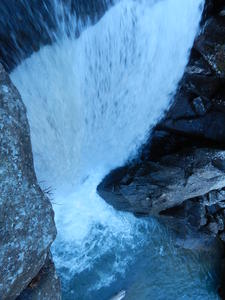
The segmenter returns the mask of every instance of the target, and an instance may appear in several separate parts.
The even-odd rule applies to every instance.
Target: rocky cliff
[[[38,285],[41,279],[40,270],[45,268],[45,273],[48,273],[58,288],[41,297],[34,297],[31,299],[60,299],[60,285],[57,277],[53,272],[54,265],[49,263],[50,247],[56,236],[56,229],[54,221],[54,214],[49,200],[38,185],[34,170],[29,127],[26,115],[26,109],[17,90],[10,80],[8,75],[0,64],[0,267],[0,300],[8,300],[15,299],[27,286],[32,287],[30,286],[35,277]],[[42,292],[43,288],[40,284],[39,292]],[[24,296],[23,300],[28,298]]]
[[[150,148],[147,144],[144,151],[150,151],[151,158],[156,159],[165,154],[167,154],[192,145],[224,148],[225,146],[225,51],[225,5],[224,1],[212,1],[206,1],[206,4],[200,33],[196,39],[191,54],[190,59],[180,84],[173,103],[170,109],[164,118],[155,128],[150,143]]]

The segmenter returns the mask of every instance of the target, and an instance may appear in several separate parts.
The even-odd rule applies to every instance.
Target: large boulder
[[[214,190],[218,190],[225,187],[225,151],[204,149],[196,149],[162,157],[158,162],[149,161],[134,167],[126,169],[125,177],[120,171],[120,178],[112,180],[113,174],[107,176],[98,187],[99,194],[108,202],[112,204],[118,209],[131,211],[137,214],[147,214],[156,215],[168,209],[181,204],[186,200],[202,196]]]
[[[35,174],[33,164],[29,125],[27,120],[25,107],[17,90],[10,80],[10,78],[0,64],[0,300],[8,299],[7,300],[15,299],[37,274],[45,263],[51,245],[56,235],[56,229],[54,221],[54,213],[50,202],[47,196],[43,193],[38,184]]]
[[[179,244],[188,248],[208,247],[210,241],[214,241],[218,236],[222,242],[225,242],[225,151],[213,149],[192,149],[173,154],[164,156],[156,162],[152,161],[131,165],[112,171],[101,183],[98,187],[98,191],[99,195],[115,208],[119,210],[132,212],[137,216],[145,216],[149,215],[157,217],[176,232],[177,241]]]

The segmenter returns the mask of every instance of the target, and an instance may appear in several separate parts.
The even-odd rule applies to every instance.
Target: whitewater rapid
[[[134,259],[147,244],[150,250],[149,256],[161,253],[170,243],[164,231],[155,220],[139,220],[130,214],[117,212],[103,201],[96,193],[96,188],[104,176],[112,169],[122,165],[137,154],[139,148],[149,136],[152,128],[168,108],[184,71],[194,39],[198,29],[204,2],[203,0],[162,0],[158,1],[144,0],[122,0],[115,2],[97,24],[83,27],[79,38],[75,38],[76,27],[81,24],[71,15],[67,20],[66,29],[63,23],[58,22],[59,32],[56,42],[49,46],[42,47],[40,51],[24,61],[11,73],[11,78],[19,90],[26,105],[30,126],[35,168],[40,183],[43,188],[50,187],[53,193],[53,203],[58,234],[57,238],[52,248],[54,260],[62,278],[65,292],[65,299],[87,299],[92,293],[110,285],[119,276],[123,276]],[[59,0],[56,2],[56,10],[60,7]],[[104,299],[97,295],[96,299]]]

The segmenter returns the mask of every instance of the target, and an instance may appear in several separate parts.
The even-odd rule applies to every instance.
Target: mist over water
[[[118,212],[104,202],[96,193],[96,188],[104,176],[112,169],[121,165],[136,155],[139,148],[149,135],[152,128],[168,108],[184,71],[200,21],[204,0],[179,0],[143,1],[125,0],[117,1],[108,10],[98,23],[84,27],[58,0],[55,4],[55,12],[58,17],[58,32],[54,32],[54,43],[50,46],[46,46],[21,63],[11,74],[11,78],[19,90],[26,105],[30,126],[35,168],[39,181],[44,188],[50,186],[53,192],[53,203],[58,234],[57,238],[52,248],[54,260],[62,279],[64,299],[106,300],[116,291],[123,288],[128,290],[126,299],[218,299],[215,290],[216,280],[213,275],[214,263],[209,257],[176,248],[171,234],[154,219],[138,219],[130,214]],[[78,27],[81,33],[78,39],[74,37]]]

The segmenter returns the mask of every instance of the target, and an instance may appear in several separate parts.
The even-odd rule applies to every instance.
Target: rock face
[[[117,170],[108,175],[98,187],[99,194],[109,203],[117,209],[133,212],[136,216],[147,215],[153,215],[157,217],[164,217],[163,221],[175,228],[181,239],[181,234],[187,227],[192,229],[194,233],[199,232],[204,236],[204,240],[200,234],[194,236],[199,240],[196,246],[199,246],[202,241],[204,244],[207,239],[206,233],[211,237],[219,236],[224,241],[225,233],[224,229],[225,221],[225,150],[204,149],[191,149],[174,154],[165,156],[156,162],[150,161],[127,167],[123,169]],[[190,238],[193,243],[193,232],[182,236],[183,242],[187,248]],[[171,217],[175,218],[176,222],[170,218]]]
[[[28,286],[21,294],[17,299],[18,300],[59,300],[61,299],[60,284],[58,277],[55,270],[54,264],[51,259],[52,258],[48,256],[44,265],[36,277],[30,282]]]
[[[157,162],[150,161],[139,165],[127,170],[125,177],[120,178],[119,183],[107,181],[107,176],[104,181],[99,185],[98,190],[101,196],[114,205],[117,209],[128,210],[138,214],[146,214],[157,215],[161,212],[173,207],[181,204],[186,200],[202,196],[214,190],[218,190],[225,187],[225,151],[221,151],[205,149],[195,149],[197,150],[184,151],[180,153],[163,157]]]
[[[185,146],[195,145],[204,146],[214,146],[225,148],[225,49],[225,12],[224,14],[225,5],[224,1],[206,1],[205,17],[200,34],[196,39],[192,50],[190,59],[176,95],[173,104],[163,120],[155,128],[151,142],[151,157],[160,157],[161,155],[176,151]]]
[[[56,235],[53,210],[49,200],[39,187],[34,171],[30,138],[30,134],[25,107],[17,90],[13,85],[3,68],[0,64],[0,267],[0,300],[8,299],[7,300],[15,299],[37,274],[43,266],[49,253],[49,249]]]
[[[10,71],[24,59],[29,56],[34,52],[39,50],[42,45],[51,44],[54,40],[54,35],[57,31],[57,15],[60,11],[55,11],[56,7],[54,5],[55,1],[49,0],[34,0],[36,1],[25,0],[15,1],[1,0],[0,7],[1,14],[0,17],[0,38],[1,42],[0,47],[0,60],[8,72]],[[73,0],[69,1],[65,0],[61,0],[65,8],[66,4],[68,9],[78,18],[84,21],[89,17],[94,23],[103,15],[107,7],[105,0]]]

